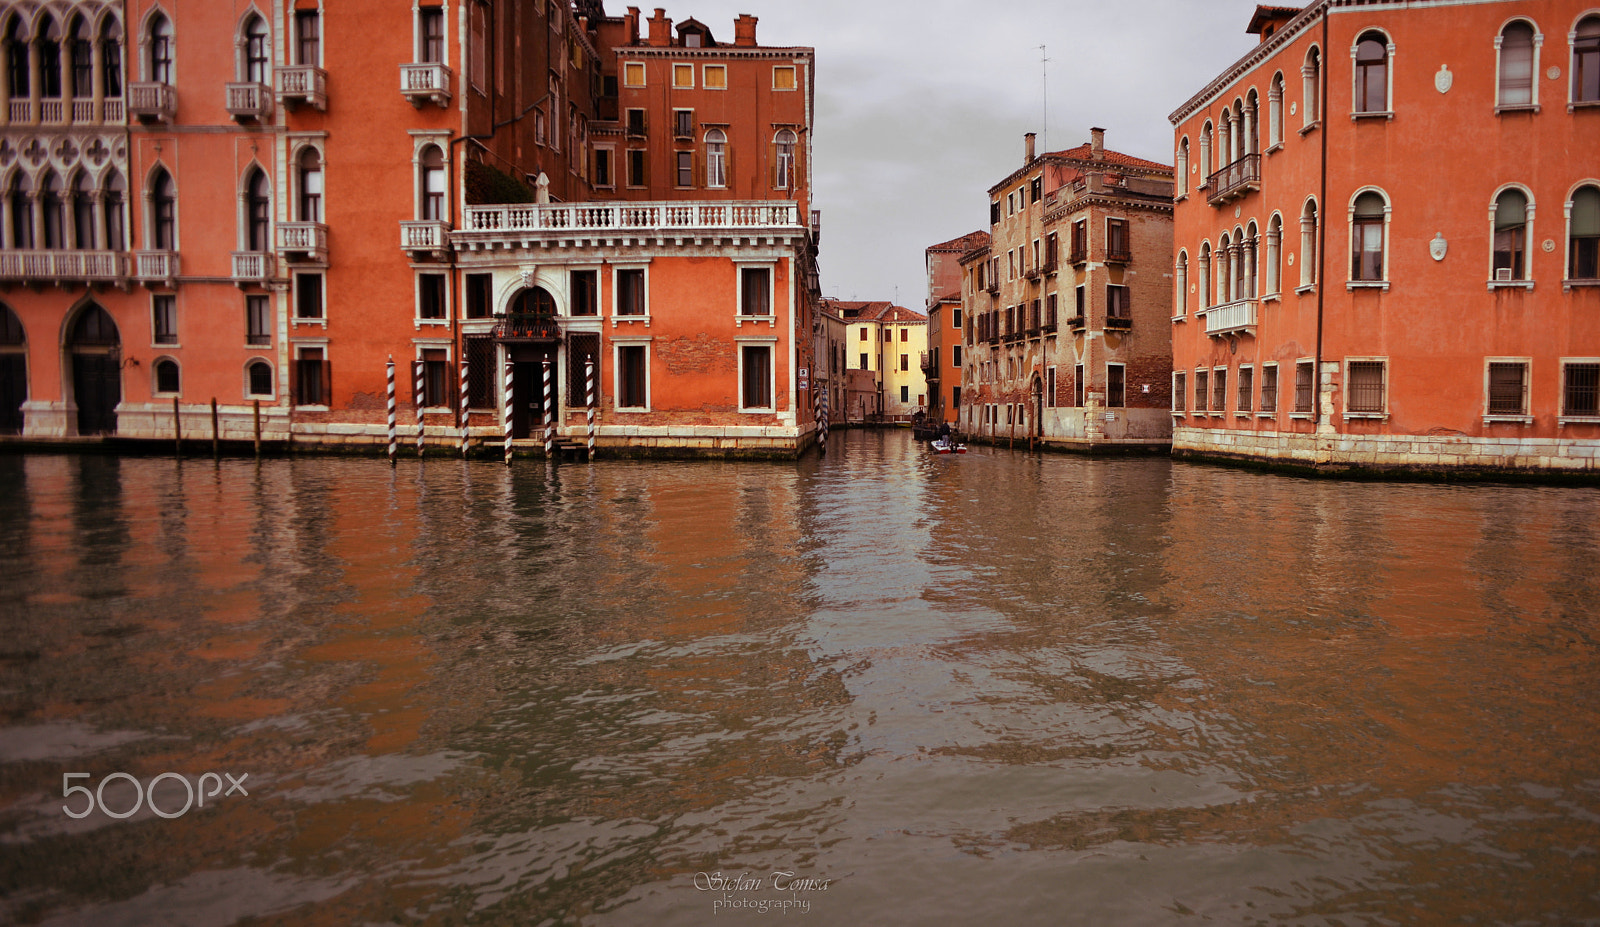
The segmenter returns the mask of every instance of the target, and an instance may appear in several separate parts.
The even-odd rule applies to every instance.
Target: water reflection
[[[963,923],[1003,913],[1017,923],[1168,923],[1187,914],[1229,922],[1344,922],[1600,918],[1600,762],[1597,758],[1596,490],[1319,482],[1158,461],[1034,457],[980,448],[961,458],[930,457],[900,433],[841,433],[828,457],[793,464],[604,462],[591,468],[430,461],[392,469],[374,460],[190,461],[0,456],[0,921],[229,924],[250,916],[304,922],[763,923],[775,913],[713,904],[800,899],[821,923]],[[132,776],[248,774],[249,790],[176,817],[69,818],[61,810],[63,772]],[[700,890],[698,872],[761,881],[761,889]],[[115,809],[134,803],[133,784],[114,779],[103,795]],[[810,893],[772,889],[776,871],[816,880]],[[162,808],[183,802],[167,779]]]

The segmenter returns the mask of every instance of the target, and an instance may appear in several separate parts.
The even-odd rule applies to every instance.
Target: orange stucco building
[[[1600,9],[1582,0],[1423,0],[1403,5],[1321,0],[1305,8],[1261,6],[1249,25],[1259,44],[1172,114],[1178,167],[1173,304],[1174,452],[1276,461],[1319,467],[1594,471],[1600,439],[1600,154]]]
[[[926,309],[928,320],[928,348],[921,361],[929,394],[928,420],[956,424],[960,413],[964,322],[962,302],[963,267],[960,260],[964,254],[989,246],[990,232],[979,230],[929,247],[924,251],[928,290]]]
[[[817,220],[809,205],[812,50],[758,46],[754,17],[742,16],[720,40],[702,23],[606,13],[599,1],[425,0],[406,5],[318,0],[8,0],[0,6],[1,173],[6,237],[0,259],[2,429],[28,437],[172,437],[175,405],[184,432],[209,438],[213,399],[224,437],[263,437],[306,444],[385,444],[389,361],[394,361],[400,436],[410,446],[421,420],[429,443],[457,447],[463,432],[499,448],[507,423],[518,441],[584,441],[592,407],[600,449],[793,455],[812,439],[812,403],[799,371],[811,364]]]

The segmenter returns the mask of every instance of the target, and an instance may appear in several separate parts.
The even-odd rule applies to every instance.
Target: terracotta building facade
[[[928,293],[926,309],[928,320],[928,348],[922,358],[922,367],[929,394],[929,421],[959,424],[962,389],[962,360],[965,347],[962,296],[963,271],[961,257],[974,250],[986,247],[990,240],[988,231],[978,230],[948,241],[928,247],[925,252]]]
[[[1324,0],[1303,8],[1261,6],[1248,26],[1258,45],[1172,114],[1178,175],[1172,298],[1174,452],[1332,468],[1594,472],[1600,444],[1600,133],[1600,8],[1579,0],[1427,0],[1403,5]]]
[[[1173,168],[1105,148],[1103,129],[1093,129],[1089,143],[1064,151],[1035,156],[1033,135],[1027,135],[1024,165],[990,189],[990,241],[961,257],[964,346],[960,424],[962,433],[991,440],[1022,441],[1082,451],[1165,450],[1170,442],[1169,396],[1171,345],[1168,313]]]
[[[528,447],[586,438],[591,417],[600,450],[795,455],[813,438],[812,401],[798,371],[811,365],[817,219],[809,207],[812,49],[759,47],[754,17],[741,17],[721,39],[695,20],[607,14],[599,1],[425,0],[403,5],[319,0],[7,0],[0,8],[1,181],[6,239],[0,258],[4,431],[32,438],[210,436],[213,401],[223,438],[262,437],[314,446],[386,443],[388,369],[394,363],[400,435],[445,447],[502,443],[506,426]]]

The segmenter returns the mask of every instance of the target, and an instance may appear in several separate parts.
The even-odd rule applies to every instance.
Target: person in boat
[[[950,442],[951,429],[948,422],[941,422],[937,435],[939,440],[947,444]]]

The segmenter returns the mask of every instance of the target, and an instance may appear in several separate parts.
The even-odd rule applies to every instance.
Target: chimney
[[[1099,160],[1103,159],[1104,151],[1104,137],[1105,129],[1094,126],[1091,130],[1091,158],[1095,160]]]
[[[756,26],[759,18],[742,13],[735,22],[735,47],[753,47],[757,46],[756,35]]]
[[[1032,132],[1025,133],[1025,164],[1031,163],[1035,158],[1035,150],[1036,134]]]
[[[640,11],[638,7],[628,7],[625,18],[626,24],[626,29],[629,45],[638,45],[639,39],[639,27]]]
[[[648,45],[652,47],[669,47],[672,43],[672,20],[666,17],[664,8],[656,8],[654,14],[649,21]]]

